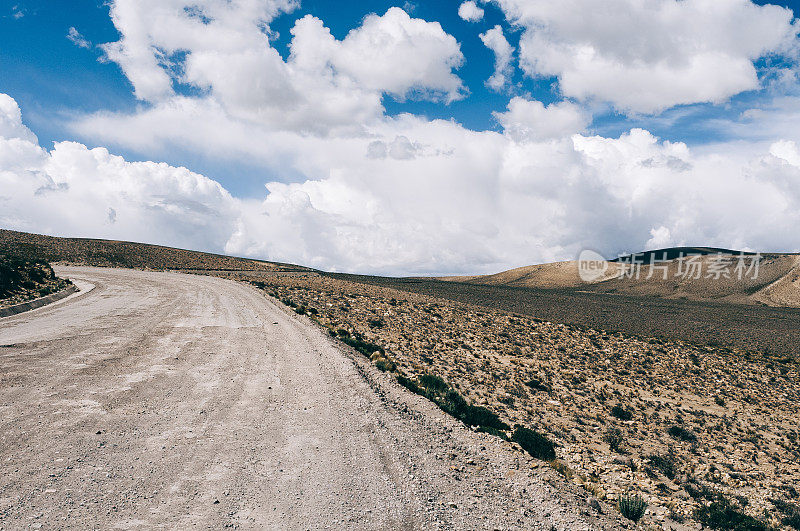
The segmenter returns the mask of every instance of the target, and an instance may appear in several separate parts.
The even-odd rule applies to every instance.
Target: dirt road
[[[291,314],[248,286],[212,277],[109,269],[60,268],[58,274],[93,284],[94,290],[53,305],[0,321],[0,529],[37,528],[249,528],[263,529],[422,528],[491,528],[594,529],[620,526],[620,520],[607,507],[602,515],[588,506],[585,492],[564,484],[559,475],[495,438],[468,430],[423,399],[405,391],[363,359],[344,351],[305,318]]]

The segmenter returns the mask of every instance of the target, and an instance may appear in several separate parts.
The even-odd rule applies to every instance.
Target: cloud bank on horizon
[[[453,120],[431,119],[420,113],[388,113],[386,97],[443,107],[471,100],[471,89],[458,72],[469,59],[460,42],[435,20],[420,20],[397,6],[366,17],[340,39],[312,13],[299,16],[290,30],[288,53],[279,53],[271,26],[276,19],[303,8],[292,0],[111,0],[109,13],[120,40],[100,45],[104,59],[118,64],[140,104],[133,110],[75,114],[69,126],[75,136],[92,145],[121,146],[154,159],[175,148],[223,161],[246,160],[278,177],[267,182],[263,198],[235,197],[219,182],[188,169],[157,162],[133,162],[79,142],[57,142],[48,150],[26,125],[14,95],[0,95],[0,227],[52,234],[134,240],[291,262],[332,270],[400,274],[488,272],[531,263],[574,258],[583,247],[609,255],[646,248],[696,244],[748,249],[800,250],[800,98],[798,94],[799,24],[789,9],[742,0],[709,2],[705,0],[613,0],[600,6],[592,0],[463,2],[447,5],[494,56],[493,74],[482,81],[490,90],[507,96],[507,108],[493,112],[499,130],[472,130]],[[653,123],[673,119],[701,104],[722,107],[742,93],[759,95],[741,114],[703,121],[697,127],[726,130],[727,140],[701,145],[660,139],[644,128],[632,127],[621,135],[604,136],[593,130],[600,114]],[[552,81],[554,98],[543,102],[519,85],[518,79]],[[93,47],[74,26],[66,37],[83,49]],[[501,25],[487,19],[491,8],[503,16]]]

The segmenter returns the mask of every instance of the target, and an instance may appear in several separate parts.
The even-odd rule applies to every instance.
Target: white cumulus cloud
[[[476,4],[475,0],[466,0],[459,6],[458,13],[459,17],[468,22],[476,22],[484,18],[484,10]]]
[[[501,90],[508,85],[513,74],[512,59],[514,50],[503,33],[501,26],[498,25],[479,36],[485,46],[492,50],[495,55],[495,69],[493,74],[487,81],[487,86],[497,91]]]
[[[81,48],[87,48],[87,49],[91,47],[91,42],[86,39],[75,27],[70,27],[67,35],[67,39],[77,46]]]
[[[759,6],[747,0],[723,1],[693,0],[658,0],[647,2],[636,0],[612,0],[605,2],[590,0],[568,0],[557,2],[545,0],[496,0],[511,22],[525,28],[520,45],[520,65],[532,77],[556,76],[564,96],[585,100],[594,99],[609,102],[622,111],[641,113],[656,113],[676,105],[703,102],[721,102],[738,93],[758,88],[759,83],[754,60],[772,53],[789,52],[796,55],[798,27],[794,24],[791,10],[772,5]]]
[[[529,95],[511,98],[505,111],[494,114],[503,132],[469,130],[453,120],[433,120],[410,114],[387,116],[382,99],[427,99],[445,104],[465,96],[466,90],[456,73],[464,58],[458,42],[437,23],[414,18],[398,8],[368,16],[342,38],[334,37],[323,21],[308,14],[295,21],[284,57],[273,47],[271,22],[297,5],[289,0],[115,0],[109,5],[120,40],[102,46],[108,58],[119,64],[141,102],[133,112],[95,112],[71,124],[79,139],[98,148],[65,141],[45,150],[24,123],[15,100],[0,94],[0,226],[63,235],[128,239],[246,255],[337,270],[402,274],[489,272],[530,263],[571,258],[584,246],[610,255],[654,245],[695,244],[768,250],[800,250],[800,157],[796,98],[746,113],[737,121],[720,122],[717,127],[735,132],[740,140],[696,147],[661,140],[643,128],[610,137],[589,134],[593,100],[606,101],[627,112],[654,112],[681,103],[719,100],[758,84],[752,60],[780,49],[794,54],[795,31],[785,10],[744,1],[611,0],[605,11],[589,0],[497,0],[511,22],[523,29],[521,48],[514,51],[500,28],[491,28],[480,36],[498,59],[489,85],[499,90],[508,85],[514,56],[529,76],[556,76],[564,100],[546,105]],[[264,194],[251,199],[235,199],[218,182],[190,170],[153,162],[131,162],[111,153],[118,148],[155,161],[179,150],[221,163],[239,160],[264,171]]]
[[[310,15],[300,18],[291,30],[290,57],[285,62],[270,42],[269,24],[278,13],[294,10],[296,4],[288,0],[240,0],[236,2],[169,0],[114,0],[111,4],[112,21],[122,37],[119,41],[103,45],[107,58],[118,63],[132,84],[137,97],[152,104],[153,108],[175,108],[181,104],[173,86],[178,82],[199,88],[212,105],[217,105],[233,118],[257,123],[271,128],[315,134],[326,134],[335,129],[359,130],[362,123],[373,121],[383,114],[381,99],[387,93],[399,99],[410,97],[449,102],[462,98],[464,91],[462,81],[454,72],[464,60],[457,41],[445,32],[439,23],[412,18],[400,8],[390,8],[383,16],[369,15],[341,41],[334,38],[321,20]]]
[[[21,111],[16,101],[8,95],[0,93],[0,137],[23,140],[32,143],[37,143],[38,141],[35,136],[22,122]]]
[[[504,132],[517,142],[538,141],[563,137],[584,131],[590,122],[590,116],[580,107],[569,102],[553,103],[545,107],[541,102],[528,100],[520,97],[514,97],[509,103],[507,112],[494,114],[504,128]]]
[[[471,131],[454,122],[403,115],[374,122],[362,136],[320,137],[260,129],[244,124],[221,135],[213,116],[201,113],[196,124],[212,120],[194,139],[199,147],[207,134],[224,141],[221,149],[232,149],[237,142],[241,153],[276,152],[264,157],[264,164],[302,176],[293,183],[267,182],[262,199],[234,199],[219,183],[183,168],[150,162],[129,162],[103,148],[90,149],[76,142],[58,142],[51,151],[43,150],[21,121],[18,107],[12,98],[0,96],[0,224],[4,227],[45,233],[129,239],[245,255],[336,270],[398,274],[489,272],[524,264],[573,258],[581,248],[594,248],[608,255],[658,244],[697,244],[768,250],[800,250],[800,235],[794,230],[800,220],[800,153],[794,140],[773,142],[754,154],[744,153],[736,143],[697,153],[682,143],[663,141],[638,128],[615,138],[581,134],[586,118],[571,103],[549,104],[515,97],[501,116],[505,133]],[[170,134],[190,131],[191,122],[176,124]],[[141,129],[157,131],[158,122],[144,122]]]
[[[218,183],[186,169],[153,162],[128,162],[102,148],[89,149],[85,145],[73,142],[58,142],[49,153],[39,146],[34,135],[22,123],[16,101],[0,93],[0,223],[3,227],[68,236],[95,236],[176,245],[207,250],[220,250],[224,247],[234,228],[239,209],[238,202]],[[114,218],[113,227],[104,222]]]
[[[299,21],[292,31],[292,65],[305,69],[314,76],[323,76],[327,73],[346,77],[358,88],[403,98],[413,90],[433,95],[442,94],[447,101],[459,99],[463,88],[461,80],[451,71],[464,61],[459,44],[453,37],[444,32],[439,23],[413,19],[401,8],[390,8],[384,16],[368,15],[360,27],[353,30],[340,42],[335,40],[321,20],[308,15]]]

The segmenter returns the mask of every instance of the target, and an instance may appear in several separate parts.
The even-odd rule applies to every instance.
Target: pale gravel
[[[602,505],[602,514],[590,506],[588,494],[508,443],[470,430],[375,369],[368,360],[335,342],[307,318],[296,315],[247,285],[213,277],[112,269],[61,267],[57,274],[96,286],[53,306],[0,320],[0,529],[40,528],[51,529],[217,529],[225,527],[251,529],[613,529],[629,525],[612,508]]]

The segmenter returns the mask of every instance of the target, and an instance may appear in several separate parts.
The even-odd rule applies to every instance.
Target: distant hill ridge
[[[732,260],[741,254],[751,256],[756,254],[729,249],[697,246],[649,250],[635,255],[643,271],[634,278],[620,276],[620,272],[631,256],[609,260],[609,268],[605,275],[590,283],[580,280],[577,260],[522,267],[490,275],[443,277],[439,280],[491,285],[545,289],[566,289],[612,294],[783,306],[800,307],[800,255],[785,253],[761,253],[757,277],[740,279],[733,275],[721,278],[683,278],[678,275],[680,256],[701,255],[705,266],[720,253]],[[112,240],[57,237],[0,229],[0,252],[26,258],[81,265],[166,270],[205,270],[273,272],[314,272],[318,270],[301,266],[180,249],[156,245]],[[650,275],[650,256],[660,262],[666,255],[669,265],[654,275]]]
[[[557,289],[587,291],[609,294],[727,302],[743,304],[800,307],[800,255],[785,253],[754,253],[714,247],[675,247],[647,251],[610,260],[604,274],[591,282],[585,282],[580,278],[578,260],[526,266],[490,275],[445,277],[440,280],[479,284],[542,289]],[[734,269],[738,256],[754,257],[759,254],[758,266],[740,278]],[[703,274],[698,276],[680,274],[686,270],[678,258],[691,255],[700,255],[699,264]],[[727,275],[708,275],[712,264],[720,253],[729,261]],[[621,275],[626,268],[631,271],[631,257],[635,257],[638,270],[632,275]],[[657,268],[650,267],[652,257]]]
[[[314,271],[301,266],[180,249],[157,245],[122,241],[84,238],[64,238],[0,229],[0,252],[30,259],[41,259],[51,262],[63,262],[80,265],[168,270],[190,269],[201,270],[272,271]]]
[[[733,255],[738,256],[742,255],[749,256],[757,254],[753,252],[741,251],[729,249],[710,247],[673,247],[660,249],[644,251],[607,260],[611,262],[630,261],[632,257],[649,263],[653,255],[655,260],[675,260],[682,256],[697,255]],[[779,254],[777,253],[768,253],[771,254]]]

